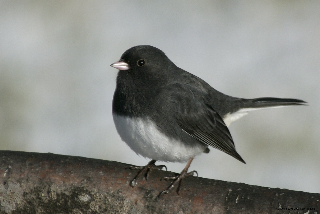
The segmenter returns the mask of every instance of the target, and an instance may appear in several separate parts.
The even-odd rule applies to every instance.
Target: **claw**
[[[194,157],[190,158],[186,166],[179,175],[174,176],[170,177],[164,177],[159,180],[173,180],[171,184],[170,184],[168,188],[159,193],[158,198],[165,194],[168,194],[170,190],[177,186],[177,187],[176,191],[178,195],[179,193],[182,181],[185,177],[190,176],[198,175],[197,171],[194,171],[188,172],[188,170],[193,159],[193,158]],[[167,168],[165,165],[161,165],[157,166],[155,164],[156,160],[152,160],[145,166],[143,167],[131,166],[127,168],[132,169],[138,169],[139,171],[135,177],[129,183],[131,187],[133,187],[137,185],[137,178],[143,173],[144,173],[144,177],[147,181],[149,173],[155,168],[160,170],[164,168],[167,172]]]
[[[192,171],[187,173],[187,176],[191,175],[189,176],[194,176],[195,173],[198,178],[198,172],[194,170]]]
[[[130,182],[130,186],[133,187],[137,185],[137,183],[136,179],[134,179]]]
[[[169,190],[164,190],[160,192],[158,196],[158,198],[162,196],[164,194],[168,194]]]
[[[148,180],[148,176],[151,171],[155,168],[161,170],[163,168],[165,168],[167,171],[167,167],[165,165],[161,165],[157,166],[155,164],[156,160],[151,160],[147,165],[142,167],[140,166],[131,166],[126,169],[136,169],[140,170],[137,174],[130,182],[130,186],[133,187],[137,185],[137,180],[138,176],[144,172],[145,170],[144,176],[145,180]]]
[[[165,171],[167,171],[167,167],[164,165],[158,165],[158,167],[157,165],[158,169],[162,170],[162,168],[165,168]]]
[[[170,177],[164,177],[159,180],[173,180],[173,181],[166,190],[162,191],[158,196],[158,198],[165,194],[169,193],[169,192],[174,186],[178,185],[177,189],[176,191],[178,195],[180,190],[182,180],[186,177],[188,176],[192,176],[195,174],[197,174],[198,177],[198,173],[195,171],[187,172],[193,159],[193,158],[194,157],[190,158],[186,166],[179,175]]]
[[[144,167],[140,166],[130,166],[124,169],[126,169],[136,170],[139,169],[140,170]]]
[[[144,176],[145,180],[148,180],[149,171],[150,173],[151,169],[149,168],[147,168],[145,173]]]
[[[178,174],[177,176],[167,177],[162,177],[160,180],[160,181],[165,180],[166,181],[170,180],[174,180],[178,178]]]

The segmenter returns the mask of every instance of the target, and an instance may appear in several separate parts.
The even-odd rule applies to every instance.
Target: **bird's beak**
[[[129,65],[127,63],[120,60],[120,61],[114,63],[110,65],[110,66],[120,70],[126,70],[130,69]]]

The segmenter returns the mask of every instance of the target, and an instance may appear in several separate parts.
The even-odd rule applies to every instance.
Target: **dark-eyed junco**
[[[210,146],[220,150],[245,163],[241,156],[237,152],[232,137],[227,127],[234,121],[245,115],[249,111],[263,108],[293,105],[302,105],[307,103],[298,99],[263,97],[265,98],[248,99],[232,97],[224,94],[216,90],[203,80],[196,76],[176,66],[160,49],[147,45],[133,47],[124,52],[119,61],[112,64],[112,67],[119,69],[115,93],[113,99],[113,117],[116,128],[123,141],[136,153],[151,160],[147,166],[143,167],[131,182],[131,186],[135,186],[137,177],[143,172],[147,173],[153,168],[162,166],[155,166],[155,161],[180,162],[188,162],[179,176],[173,178],[171,185],[159,194],[167,193],[186,176],[192,174],[187,172],[194,157],[204,152],[208,154]]]

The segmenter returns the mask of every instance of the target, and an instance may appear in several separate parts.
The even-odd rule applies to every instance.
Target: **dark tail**
[[[285,98],[280,98],[266,97],[262,97],[264,98],[248,99],[247,98],[246,102],[244,102],[244,108],[262,108],[271,107],[282,106],[301,105],[306,105],[306,102],[302,100],[297,99]]]

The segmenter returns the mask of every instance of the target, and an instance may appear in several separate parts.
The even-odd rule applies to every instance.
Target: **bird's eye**
[[[144,66],[145,64],[145,60],[141,59],[137,61],[137,65],[140,66]]]

